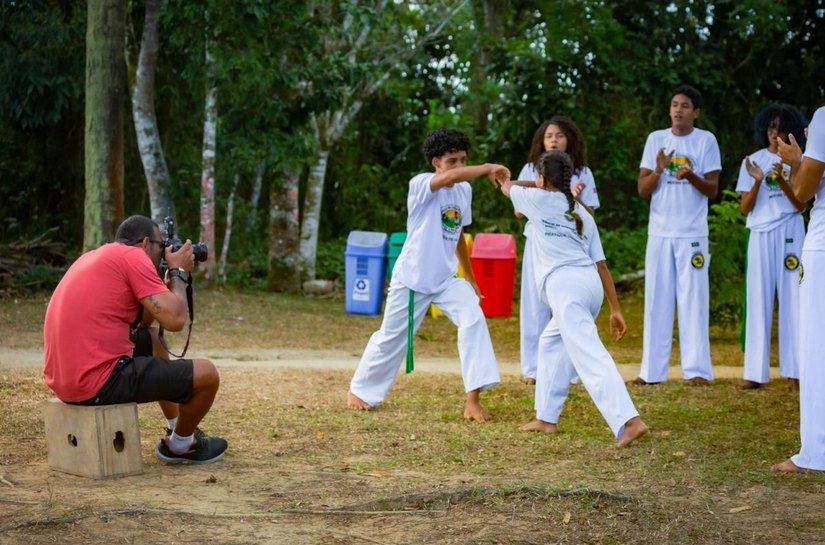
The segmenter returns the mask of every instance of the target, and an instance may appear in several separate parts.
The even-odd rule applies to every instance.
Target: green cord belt
[[[414,330],[414,301],[415,293],[411,288],[409,291],[408,316],[407,348],[406,359],[406,373],[408,374],[412,372],[414,368],[413,346]]]

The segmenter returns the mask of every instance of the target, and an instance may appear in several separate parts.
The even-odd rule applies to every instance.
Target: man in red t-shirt
[[[197,430],[197,425],[210,409],[219,386],[219,374],[213,362],[203,359],[185,359],[171,360],[158,341],[157,330],[148,328],[154,320],[169,331],[179,331],[184,327],[188,314],[186,286],[195,261],[191,241],[187,240],[178,251],[172,252],[161,239],[160,229],[150,218],[132,215],[119,226],[114,242],[83,254],[68,270],[53,293],[46,312],[44,331],[45,362],[44,373],[46,383],[62,401],[72,404],[93,405],[159,401],[169,422],[171,434],[159,442],[155,454],[166,463],[210,463],[222,458],[228,442],[221,438],[208,436]],[[141,331],[147,341],[150,333],[154,350],[147,348],[135,350],[134,334]],[[168,271],[164,282],[159,276],[158,271],[162,257],[166,260]]]

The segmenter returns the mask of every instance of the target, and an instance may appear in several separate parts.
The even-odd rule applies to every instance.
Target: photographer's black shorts
[[[119,359],[103,387],[98,391],[97,395],[85,401],[72,404],[89,406],[127,403],[131,402],[142,403],[163,400],[179,403],[186,403],[191,399],[193,390],[193,360],[187,359],[167,360],[151,356],[138,356],[134,358],[124,356]]]

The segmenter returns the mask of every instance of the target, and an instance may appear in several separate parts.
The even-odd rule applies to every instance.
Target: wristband
[[[180,268],[170,268],[172,269],[167,269],[164,280],[165,283],[168,283],[171,279],[175,278],[179,278],[185,283],[189,281],[189,274],[184,269]]]

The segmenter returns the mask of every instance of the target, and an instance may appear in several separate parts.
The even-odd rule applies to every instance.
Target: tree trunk
[[[158,55],[158,15],[164,4],[164,0],[147,0],[145,4],[145,19],[135,77],[130,90],[133,118],[139,151],[147,182],[150,201],[151,216],[159,225],[163,225],[163,218],[167,215],[175,216],[171,194],[171,180],[165,159],[159,133],[154,105],[155,93],[155,78]]]
[[[219,263],[218,272],[221,281],[225,281],[225,270],[232,231],[234,210],[234,204],[236,192],[240,179],[240,175],[236,174],[234,178],[233,186],[227,202],[227,209],[226,226]]]
[[[215,159],[217,112],[217,88],[214,83],[215,61],[212,52],[212,44],[207,43],[205,59],[207,75],[210,86],[207,91],[205,103],[204,133],[203,140],[200,212],[201,240],[210,250],[207,260],[202,266],[207,282],[209,282],[213,276],[216,263],[215,250]]]
[[[300,258],[301,282],[315,280],[318,233],[320,224],[322,200],[329,153],[328,149],[319,149],[315,152],[313,164],[310,169],[304,204],[303,215],[300,228]]]
[[[254,232],[257,222],[257,213],[262,187],[263,176],[265,169],[265,163],[263,160],[259,160],[256,166],[255,177],[250,202],[250,213],[248,217],[247,228],[248,232]]]
[[[487,78],[487,67],[491,65],[493,48],[502,34],[503,24],[502,19],[505,6],[503,0],[472,0],[477,37],[477,44],[474,50],[470,86],[470,92],[471,102],[469,106],[474,124],[474,133],[481,135],[486,134],[489,114],[490,110],[488,94],[485,90]]]
[[[84,250],[95,248],[104,242],[113,240],[116,229],[124,215],[123,187],[124,171],[123,158],[124,144],[122,103],[125,90],[124,46],[127,1],[123,0],[89,0],[87,7],[85,121],[85,159]]]
[[[283,184],[279,187],[272,187],[270,198],[269,228],[270,234],[269,261],[267,285],[267,291],[296,293],[300,292],[301,284],[298,250],[299,245],[298,192],[299,174],[295,172],[287,172],[284,176]]]

